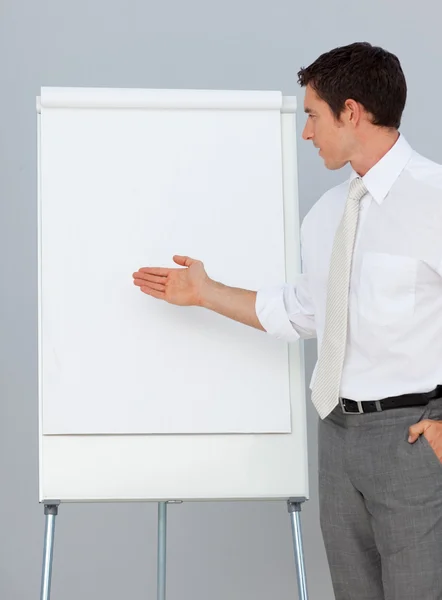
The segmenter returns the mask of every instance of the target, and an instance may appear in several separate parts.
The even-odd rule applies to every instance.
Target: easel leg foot
[[[46,518],[43,560],[41,587],[41,600],[49,600],[50,596],[53,556],[54,541],[55,525],[55,519],[58,513],[58,505],[54,504],[45,504],[44,513]]]
[[[304,555],[303,550],[302,536],[300,515],[301,507],[301,503],[305,500],[289,499],[287,504],[291,520],[292,531],[295,560],[297,572],[298,589],[299,599],[302,600],[308,600]]]

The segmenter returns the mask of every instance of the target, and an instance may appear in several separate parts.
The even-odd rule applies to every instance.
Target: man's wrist
[[[201,287],[197,305],[203,308],[209,309],[213,309],[213,297],[216,292],[216,288],[220,285],[215,281],[207,277],[207,280]]]

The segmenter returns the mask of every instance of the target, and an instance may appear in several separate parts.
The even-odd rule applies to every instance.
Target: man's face
[[[350,159],[352,146],[351,129],[347,124],[345,120],[340,121],[336,120],[328,104],[319,97],[311,86],[307,84],[305,94],[304,105],[304,109],[308,116],[307,120],[302,136],[304,140],[311,140],[315,147],[319,149],[319,155],[323,158],[326,168],[333,170],[339,169],[346,165]]]

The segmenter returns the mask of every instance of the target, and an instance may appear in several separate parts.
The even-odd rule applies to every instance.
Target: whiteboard
[[[270,338],[264,333],[197,307],[175,307],[141,294],[132,284],[131,273],[142,265],[173,266],[171,255],[186,254],[203,260],[210,276],[226,284],[250,289],[295,278],[299,265],[295,124],[296,101],[277,92],[42,88],[38,101],[39,247],[39,357],[40,499],[85,500],[256,498],[307,496],[306,441],[302,347]]]

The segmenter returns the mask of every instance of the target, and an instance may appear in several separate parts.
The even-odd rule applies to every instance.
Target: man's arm
[[[141,291],[158,299],[164,300],[172,304],[187,306],[200,306],[247,325],[264,331],[256,313],[255,305],[257,292],[226,286],[209,278],[201,261],[181,256],[173,256],[174,262],[183,267],[173,269],[153,267],[143,267],[133,274],[134,284],[140,287]]]
[[[229,318],[260,330],[265,331],[258,318],[256,312],[256,300],[257,292],[238,288],[230,287],[220,283],[210,280],[203,289],[201,295],[200,306],[218,313]]]
[[[302,277],[299,284],[295,287],[286,284],[275,288],[259,290],[258,292],[227,286],[209,278],[201,261],[181,256],[174,256],[173,261],[185,268],[173,268],[143,267],[133,274],[134,283],[143,292],[153,297],[181,306],[198,306],[206,308],[231,319],[266,332],[275,337],[289,341],[294,341],[300,338],[316,337],[316,330],[313,309],[308,290],[306,277]]]

